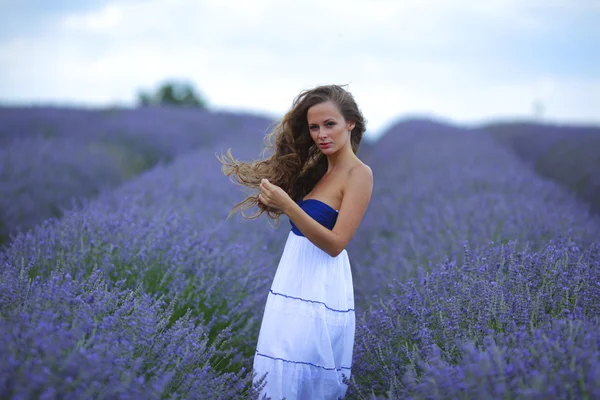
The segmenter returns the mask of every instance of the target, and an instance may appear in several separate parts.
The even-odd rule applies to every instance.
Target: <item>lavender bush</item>
[[[512,365],[511,352],[523,352],[526,348],[519,347],[527,338],[513,339],[516,336],[529,334],[555,320],[572,319],[587,321],[584,325],[597,324],[600,313],[600,246],[596,245],[584,249],[568,239],[560,239],[548,244],[541,252],[517,251],[514,244],[491,246],[477,258],[467,251],[464,264],[448,261],[418,279],[391,283],[394,294],[386,300],[372,306],[358,325],[354,387],[357,394],[369,390],[382,393],[389,390],[396,396],[428,396],[435,387],[450,394],[460,394],[460,385],[455,386],[449,393],[445,386],[458,384],[452,380],[430,383],[428,373],[441,375],[442,370],[457,369],[454,373],[463,378],[461,383],[476,390],[488,390],[484,377],[492,372],[483,370],[481,375],[476,375],[472,365],[475,349],[483,352],[500,351],[498,347],[490,349],[489,337],[504,344],[499,357],[509,364],[507,368],[525,368],[517,364]],[[600,389],[600,383],[592,373],[600,371],[600,335],[595,334],[592,339],[596,345],[589,348],[591,354],[583,359],[592,369],[586,369],[577,393],[597,393]],[[582,366],[549,364],[536,365],[511,377],[507,385],[517,384],[523,379],[539,377],[545,381],[555,375],[576,373]],[[546,355],[551,358],[578,357],[577,348],[567,355],[558,347],[549,349]],[[484,398],[498,398],[508,394],[502,390]],[[480,394],[468,391],[460,395],[469,398]],[[468,343],[471,347],[465,362],[464,347]],[[533,393],[540,396],[546,392],[533,388]],[[408,375],[413,380],[409,386],[403,379]],[[427,362],[435,364],[426,369]]]
[[[125,289],[119,281],[109,289],[100,270],[95,270],[88,278],[76,280],[58,267],[45,278],[27,279],[27,272],[23,268],[20,276],[2,273],[2,309],[3,322],[0,326],[0,394],[5,398],[79,399],[84,398],[135,398],[156,399],[189,397],[194,398],[222,398],[226,393],[231,399],[249,392],[247,379],[239,374],[216,372],[209,361],[215,357],[226,362],[217,352],[229,333],[225,331],[209,346],[208,329],[188,312],[173,322],[173,301],[166,305],[163,296],[153,297],[138,290]]]
[[[598,382],[599,371],[600,325],[598,319],[588,320],[569,318],[548,320],[538,328],[521,327],[509,335],[497,335],[486,338],[485,350],[481,351],[469,341],[462,345],[462,358],[457,365],[450,365],[442,360],[441,353],[435,346],[432,350],[427,362],[415,361],[403,378],[403,389],[395,392],[393,396],[400,397],[404,396],[418,399],[437,398],[441,399],[498,398],[511,398],[518,399],[541,398],[566,399],[598,398],[600,394],[600,386]],[[421,370],[421,378],[415,380],[416,370]]]

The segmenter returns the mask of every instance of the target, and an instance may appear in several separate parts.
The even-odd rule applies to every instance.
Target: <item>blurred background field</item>
[[[164,106],[137,109],[80,110],[49,107],[16,108],[0,108],[1,121],[0,174],[2,181],[0,200],[0,243],[6,242],[11,233],[30,228],[48,218],[61,217],[63,208],[69,208],[80,199],[94,197],[103,190],[112,188],[159,164],[170,163],[176,156],[201,148],[212,148],[228,137],[253,136],[256,149],[270,121],[264,117],[195,109],[191,110]]]
[[[600,397],[600,121],[598,27],[593,23],[600,13],[595,3],[498,2],[475,6],[466,2],[320,2],[308,2],[283,4],[264,1],[250,7],[240,2],[126,2],[117,4],[102,1],[83,3],[58,2],[47,10],[26,2],[9,5],[1,20],[0,125],[0,398],[165,398],[222,399],[257,398],[250,371],[264,305],[289,228],[287,216],[275,228],[264,218],[251,222],[227,213],[246,193],[223,176],[216,156],[231,148],[236,159],[259,159],[264,137],[301,90],[323,83],[347,83],[370,124],[357,156],[374,170],[374,192],[367,212],[348,248],[354,282],[357,325],[349,399],[415,398],[545,398],[572,399]],[[306,22],[300,29],[289,29],[299,17]]]

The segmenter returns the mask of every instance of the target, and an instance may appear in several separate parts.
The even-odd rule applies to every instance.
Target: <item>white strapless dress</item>
[[[309,241],[290,220],[292,229],[289,233],[267,300],[261,326],[254,361],[255,381],[267,372],[266,385],[261,393],[275,400],[285,399],[289,400],[300,399],[304,400],[335,399],[344,398],[347,388],[342,380],[344,375],[350,379],[355,329],[355,316],[353,286],[349,259],[345,249],[338,256],[332,257]],[[337,211],[326,204],[315,199],[300,200],[299,205],[311,216],[325,226],[332,230],[337,218]]]

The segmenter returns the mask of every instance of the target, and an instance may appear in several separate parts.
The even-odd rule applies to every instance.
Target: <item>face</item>
[[[336,105],[331,102],[326,102],[315,105],[308,109],[307,116],[309,131],[314,142],[324,154],[330,154],[336,152],[345,146],[350,144],[350,132],[354,127],[354,122],[350,121],[346,121]],[[325,146],[320,146],[323,144],[328,144]]]

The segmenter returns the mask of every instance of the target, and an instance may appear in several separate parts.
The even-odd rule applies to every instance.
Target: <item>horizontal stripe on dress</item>
[[[308,362],[297,361],[293,361],[275,357],[260,353],[259,353],[257,349],[256,354],[258,355],[275,360],[278,360],[290,363],[301,364],[309,365],[327,370],[335,370],[339,371],[343,369],[351,370],[351,367],[342,367],[338,368],[332,367],[330,368]]]
[[[328,306],[323,302],[314,300],[310,300],[292,296],[287,295],[280,293],[274,292],[271,288],[270,291],[273,295],[277,295],[292,299],[298,300],[311,303],[315,303],[324,305],[326,308],[332,311],[345,313],[347,312],[354,311],[354,309],[352,308],[345,310],[340,310],[332,308]]]

